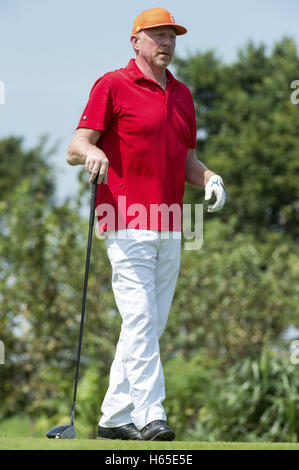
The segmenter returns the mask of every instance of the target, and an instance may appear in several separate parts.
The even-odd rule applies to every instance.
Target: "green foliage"
[[[78,392],[78,405],[76,408],[76,412],[79,417],[84,420],[89,427],[88,432],[89,437],[96,438],[97,434],[97,422],[100,415],[100,407],[106,393],[109,384],[108,375],[104,376],[100,376],[99,371],[99,366],[98,362],[92,362],[88,367],[80,384]]]
[[[196,102],[198,126],[205,134],[198,142],[198,158],[213,170],[222,175],[228,191],[228,204],[218,217],[225,222],[232,216],[237,216],[235,230],[255,234],[261,238],[270,230],[290,234],[295,240],[298,236],[299,216],[298,206],[299,196],[299,149],[298,134],[299,130],[298,107],[291,103],[290,98],[292,81],[298,78],[299,59],[294,40],[285,38],[275,44],[270,54],[263,45],[255,47],[251,42],[239,55],[237,63],[224,65],[217,59],[212,51],[176,60],[178,76],[189,84]],[[198,202],[198,190],[190,185],[186,190],[185,201]]]
[[[236,441],[280,441],[299,442],[299,398],[298,394],[299,378],[299,368],[290,362],[290,353],[282,350],[275,350],[265,347],[260,356],[256,359],[245,358],[227,370],[224,376],[215,381],[206,397],[206,404],[199,410],[197,427],[192,433],[192,437],[201,440],[225,440],[230,439]]]
[[[43,145],[28,151],[23,150],[21,139],[9,138],[0,143],[0,159],[1,165],[10,158],[9,152],[13,152],[14,165],[9,166],[11,172],[1,173],[0,179],[1,201],[1,223],[0,252],[1,256],[0,299],[1,316],[0,337],[5,342],[6,364],[0,370],[1,387],[0,392],[0,416],[8,416],[21,410],[33,416],[45,412],[51,415],[69,407],[72,391],[79,329],[88,228],[88,221],[81,217],[78,208],[70,206],[68,201],[60,205],[55,202],[52,170],[46,161]],[[99,372],[108,373],[118,332],[119,321],[114,312],[114,301],[110,292],[110,272],[103,243],[95,238],[91,256],[92,262],[86,311],[88,322],[85,330],[87,341],[83,343],[81,372],[83,377],[85,368],[96,355],[100,355]],[[22,170],[28,163],[30,171]]]
[[[207,395],[217,375],[217,369],[219,366],[219,361],[206,357],[204,350],[200,350],[188,360],[181,353],[167,362],[165,368],[166,393],[165,408],[169,423],[176,431],[176,435],[179,440],[184,437],[186,433],[186,429],[194,428],[196,424],[198,416],[198,410],[205,405]]]
[[[271,234],[262,242],[257,242],[254,235],[240,233],[231,237],[235,224],[224,224],[217,219],[204,224],[204,240],[202,249],[198,251],[182,251],[181,267],[173,304],[166,331],[161,341],[162,348],[165,360],[180,350],[188,359],[202,347],[211,358],[219,358],[223,365],[233,364],[241,358],[259,354],[265,341],[275,342],[290,324],[298,325],[298,314],[299,274],[297,250],[297,244],[278,234]]]

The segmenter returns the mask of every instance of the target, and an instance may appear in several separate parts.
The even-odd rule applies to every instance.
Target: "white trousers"
[[[166,416],[162,403],[165,397],[164,376],[160,358],[159,339],[165,328],[173,298],[180,266],[181,246],[181,232],[164,232],[145,230],[126,229],[112,232],[112,239],[108,233],[105,240],[108,255],[112,268],[112,287],[116,303],[122,319],[121,331],[110,373],[110,380],[108,389],[101,408],[102,414],[99,425],[105,427],[117,427],[133,422],[139,430],[152,421],[159,419],[166,420]],[[120,239],[125,234],[126,239]],[[163,239],[167,234],[169,239]]]

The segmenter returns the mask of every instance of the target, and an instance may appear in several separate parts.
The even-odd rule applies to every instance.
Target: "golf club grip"
[[[89,225],[94,225],[95,209],[96,203],[96,199],[98,182],[98,174],[95,179],[92,183],[92,188],[91,203],[90,210]]]
[[[92,183],[92,189],[90,210],[89,223],[89,228],[87,249],[84,282],[82,303],[81,316],[79,338],[77,355],[76,366],[75,381],[74,388],[73,403],[71,417],[71,425],[73,425],[74,421],[75,408],[78,382],[80,362],[81,350],[82,343],[84,322],[87,291],[90,260],[93,230],[95,213],[96,200],[98,184],[98,174],[95,179]]]

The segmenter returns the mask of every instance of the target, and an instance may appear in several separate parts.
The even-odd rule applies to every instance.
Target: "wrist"
[[[206,170],[204,174],[204,186],[207,186],[205,185],[209,182],[208,181],[212,175],[215,175],[215,173],[209,170]]]

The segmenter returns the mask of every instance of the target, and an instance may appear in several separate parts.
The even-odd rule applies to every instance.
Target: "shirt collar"
[[[132,58],[126,67],[126,70],[131,79],[135,82],[138,79],[144,79],[151,82],[155,82],[149,78],[145,75],[143,73],[139,68],[136,63],[135,59]],[[168,86],[169,84],[171,88],[175,85],[176,80],[171,72],[167,69],[166,68],[166,73],[168,80]]]

